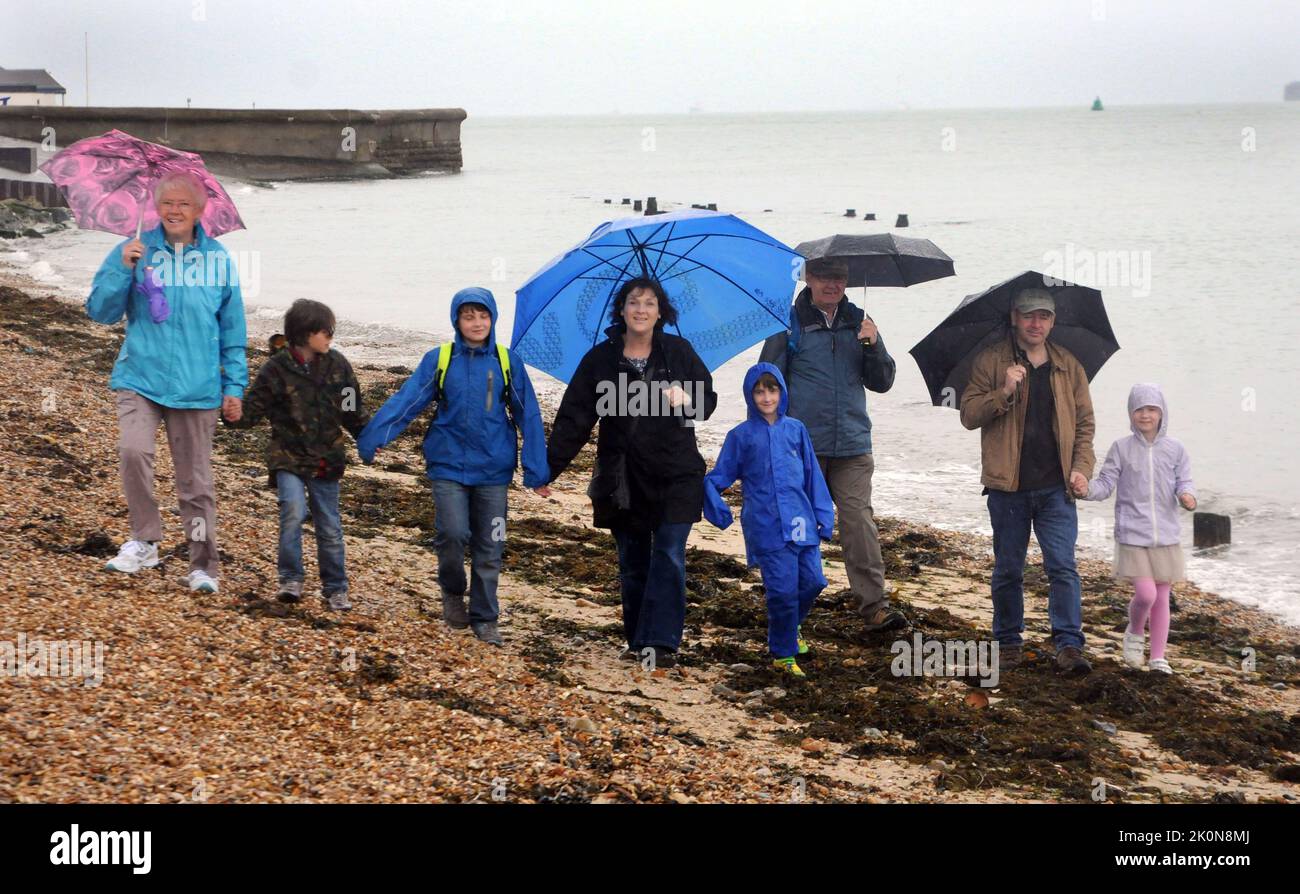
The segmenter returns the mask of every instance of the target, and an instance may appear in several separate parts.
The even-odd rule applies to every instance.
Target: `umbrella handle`
[[[136,232],[135,237],[136,241],[139,241],[141,237],[143,223],[144,209],[145,208],[141,207],[138,215]]]

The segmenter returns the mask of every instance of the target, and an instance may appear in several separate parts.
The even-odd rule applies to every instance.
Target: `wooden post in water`
[[[1199,549],[1223,545],[1231,543],[1231,521],[1230,516],[1199,511],[1194,513],[1194,547]]]

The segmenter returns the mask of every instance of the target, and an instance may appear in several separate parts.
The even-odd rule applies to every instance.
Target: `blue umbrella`
[[[688,339],[708,368],[712,371],[745,349],[787,327],[791,294],[803,260],[794,250],[733,215],[692,209],[660,215],[616,220],[599,225],[587,239],[548,263],[517,291],[512,347],[524,362],[568,383],[583,356],[604,337],[612,303],[620,285],[631,277],[649,277],[659,280],[678,313],[677,333]]]

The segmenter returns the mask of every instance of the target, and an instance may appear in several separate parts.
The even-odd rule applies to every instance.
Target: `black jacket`
[[[548,447],[548,459],[552,480],[561,473],[586,443],[594,426],[599,423],[596,463],[588,493],[592,497],[595,526],[640,531],[652,530],[662,523],[693,523],[701,519],[705,462],[699,452],[691,418],[668,414],[630,414],[617,406],[616,396],[621,373],[628,383],[678,383],[693,399],[694,421],[710,418],[718,402],[710,372],[686,339],[657,330],[644,379],[623,356],[623,336],[619,326],[606,329],[607,340],[596,345],[584,356],[567,388],[554,421]]]

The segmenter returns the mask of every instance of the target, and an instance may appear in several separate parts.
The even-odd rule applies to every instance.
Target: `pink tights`
[[[1170,598],[1171,583],[1154,581],[1150,578],[1134,578],[1133,583],[1135,592],[1129,607],[1129,619],[1128,634],[1142,636],[1149,618],[1150,626],[1150,659],[1163,658],[1170,627]]]

